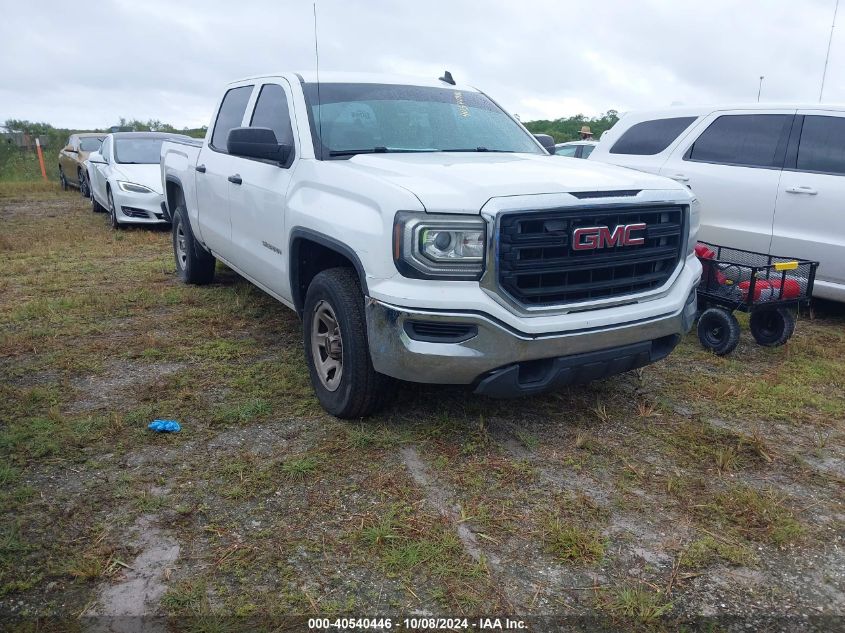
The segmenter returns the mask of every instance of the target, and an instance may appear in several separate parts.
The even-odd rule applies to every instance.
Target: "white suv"
[[[723,245],[777,255],[800,257],[820,261],[813,295],[845,302],[845,123],[845,106],[817,105],[806,106],[753,104],[748,106],[716,107],[680,107],[657,111],[629,113],[604,135],[589,159],[624,166],[669,177],[690,187],[702,203],[701,239]]]

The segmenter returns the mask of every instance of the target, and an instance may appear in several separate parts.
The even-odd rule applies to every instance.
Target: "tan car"
[[[62,188],[66,190],[70,186],[78,188],[84,197],[90,197],[90,186],[85,163],[90,153],[99,150],[106,133],[80,133],[70,135],[67,145],[59,152],[58,160],[59,176]]]

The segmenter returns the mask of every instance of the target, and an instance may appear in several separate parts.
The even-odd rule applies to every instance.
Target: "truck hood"
[[[487,201],[495,197],[594,191],[639,190],[675,190],[682,199],[690,197],[687,189],[670,179],[611,165],[580,159],[544,155],[480,153],[399,153],[395,154],[359,154],[346,161],[350,169],[360,171],[404,188],[416,196],[429,213],[478,213]]]
[[[112,168],[112,174],[116,179],[145,186],[149,188],[158,194],[162,194],[162,186],[161,173],[159,164],[137,164],[113,163]]]

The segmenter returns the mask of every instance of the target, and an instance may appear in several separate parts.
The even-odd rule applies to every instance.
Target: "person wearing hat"
[[[580,140],[593,140],[593,135],[589,126],[583,125],[580,131]]]

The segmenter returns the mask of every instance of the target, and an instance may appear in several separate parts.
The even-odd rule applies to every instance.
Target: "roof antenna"
[[[440,77],[439,80],[449,84],[451,85],[455,85],[456,83],[454,80],[450,71],[446,70],[444,73],[444,76]]]
[[[323,158],[323,146],[324,148],[322,132],[322,116],[320,92],[319,65],[318,35],[317,22],[317,4],[316,0],[313,3],[314,29],[315,50],[316,70],[317,96],[317,107],[318,131],[320,142],[319,152],[321,161]]]

